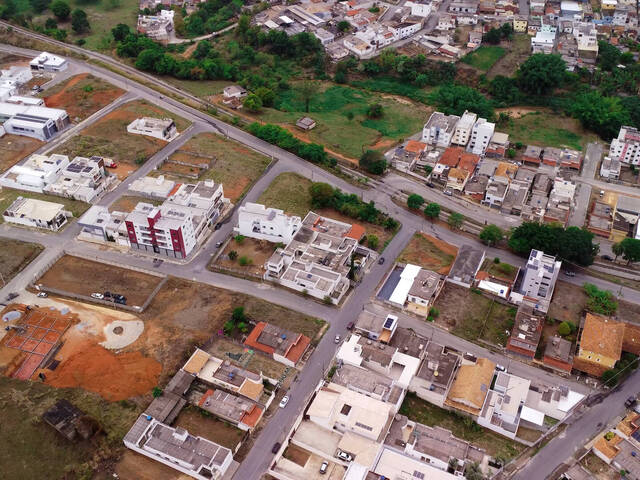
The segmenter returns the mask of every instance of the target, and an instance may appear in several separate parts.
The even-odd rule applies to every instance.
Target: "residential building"
[[[55,181],[50,183],[43,188],[44,193],[70,198],[88,203],[95,201],[99,195],[106,191],[116,180],[116,176],[108,176],[105,170],[103,157],[93,156],[89,158],[76,157],[65,167],[61,174]]]
[[[281,210],[254,203],[248,202],[238,209],[238,225],[234,228],[234,232],[243,236],[276,243],[290,243],[300,228],[302,223],[300,217],[287,215]]]
[[[486,157],[493,158],[504,158],[505,155],[509,147],[509,138],[508,134],[500,132],[494,132],[486,148],[484,153]]]
[[[586,226],[587,229],[595,234],[606,238],[610,237],[613,226],[614,211],[616,207],[612,207],[607,203],[596,200],[593,203],[588,219],[588,222]]]
[[[466,244],[460,247],[455,260],[446,279],[449,282],[470,289],[474,282],[475,277],[484,261],[485,255],[485,251]]]
[[[392,166],[397,169],[403,171],[408,172],[413,170],[418,162],[422,159],[427,147],[426,143],[413,140],[409,140],[406,145],[396,148],[391,161]]]
[[[202,409],[213,414],[227,422],[231,423],[241,430],[246,431],[252,431],[261,419],[265,409],[249,399],[218,389],[208,389],[197,401],[197,405]]]
[[[223,88],[223,93],[222,100],[223,104],[227,105],[233,108],[240,108],[242,105],[242,99],[248,95],[247,90],[242,87],[238,85],[231,85]]]
[[[543,151],[543,148],[533,145],[527,145],[527,146],[523,155],[523,161],[526,163],[530,163],[538,165],[540,164]]]
[[[421,269],[414,279],[410,289],[408,292],[406,309],[414,313],[427,317],[431,308],[435,302],[444,285],[441,275],[426,269]]]
[[[453,136],[451,140],[451,143],[462,146],[462,147],[466,147],[470,140],[473,127],[476,122],[477,116],[476,114],[465,110],[464,114],[460,118],[456,124]]]
[[[543,359],[543,364],[557,371],[570,374],[573,367],[573,346],[571,342],[556,335],[548,340],[545,347]]]
[[[525,300],[530,300],[534,305],[534,310],[540,312],[545,313],[548,311],[557,279],[559,274],[562,262],[553,257],[535,249],[530,251],[530,256],[524,269],[524,273],[521,286],[521,292],[524,296]]]
[[[531,382],[530,380],[519,377],[503,372],[498,372],[493,386],[489,391],[486,397],[482,410],[479,415],[477,420],[478,424],[514,440],[515,436],[520,425],[521,415],[527,396]]]
[[[0,177],[0,185],[4,187],[43,193],[45,187],[53,183],[57,180],[69,163],[68,157],[64,155],[54,154],[49,156],[37,154],[33,154],[21,165],[15,165]]]
[[[228,469],[234,459],[230,450],[199,436],[194,436],[182,428],[173,428],[158,421],[149,416],[141,415],[136,421],[124,438],[125,446],[143,455],[199,480],[220,480]]]
[[[97,243],[103,243],[112,242],[122,246],[129,246],[128,234],[126,228],[125,219],[128,214],[124,212],[116,211],[110,212],[107,206],[93,205],[79,218],[77,223],[82,229],[78,236],[79,239]]]
[[[470,1],[464,0],[453,0],[449,5],[448,11],[452,13],[476,14],[477,12],[479,2],[475,0]]]
[[[172,119],[168,118],[158,119],[160,118],[143,117],[135,120],[127,126],[127,132],[133,134],[145,135],[169,142],[176,138],[178,134],[175,123]]]
[[[156,41],[166,41],[173,37],[174,25],[174,16],[175,12],[172,10],[160,10],[158,15],[139,15],[137,22],[137,32],[146,36]]]
[[[583,60],[589,63],[594,63],[598,54],[598,48],[597,29],[593,23],[582,23],[574,25],[572,33],[577,43],[578,56]]]
[[[398,317],[394,315],[389,314],[385,316],[373,313],[366,310],[363,310],[358,317],[355,323],[354,330],[357,334],[363,335],[372,340],[379,341],[388,344],[396,330],[398,325]]]
[[[526,408],[538,411],[547,416],[560,421],[565,419],[568,414],[586,397],[584,395],[571,390],[566,386],[552,387],[544,384],[532,382],[527,397],[526,404]]]
[[[639,233],[638,230],[638,222],[640,215],[640,199],[620,194],[617,199],[615,207],[613,226],[611,240],[616,241],[620,241],[626,237],[637,238]]]
[[[473,153],[479,155],[483,155],[488,147],[494,136],[495,124],[483,118],[479,118],[474,124],[469,144],[467,148]]]
[[[146,176],[135,180],[128,186],[128,191],[132,194],[148,197],[155,199],[159,199],[166,200],[180,185],[162,175],[156,177]]]
[[[69,441],[84,440],[89,440],[96,432],[98,428],[98,423],[92,420],[87,414],[65,399],[60,399],[42,415],[42,420],[52,427]]]
[[[536,314],[533,306],[528,302],[523,302],[520,305],[516,314],[514,326],[507,342],[506,350],[521,356],[528,360],[533,360],[541,338],[545,320],[544,316]]]
[[[316,36],[323,46],[325,46],[331,43],[335,40],[335,35],[331,32],[320,27],[321,28],[318,28],[312,32],[314,36]]]
[[[311,340],[303,334],[295,333],[270,323],[262,322],[258,322],[244,341],[244,345],[251,348],[273,356],[274,360],[294,368],[300,360],[310,345]]]
[[[528,197],[530,183],[526,182],[519,182],[514,180],[510,183],[500,206],[500,211],[505,214],[518,215],[522,213],[526,201]],[[525,172],[525,169],[520,168],[517,173]]]
[[[538,53],[552,54],[555,45],[555,41],[556,33],[548,31],[539,31],[531,40],[531,46],[533,54]]]
[[[598,377],[608,370],[614,368],[616,362],[621,359],[622,346],[624,334],[624,323],[588,312],[580,327],[578,342],[578,352],[574,359],[573,368]]]
[[[290,243],[284,249],[278,248],[266,263],[265,279],[275,281],[289,288],[299,291],[305,291],[314,298],[329,299],[333,304],[338,304],[350,286],[348,276],[351,269],[351,257],[355,256],[354,264],[360,272],[371,257],[371,251],[358,244],[364,233],[364,229],[356,224],[352,225],[323,217],[313,212],[309,212],[303,221],[302,225]]]
[[[31,227],[44,229],[53,231],[57,231],[67,222],[67,218],[72,216],[72,214],[64,210],[64,205],[56,203],[39,200],[18,196],[14,202],[3,212],[3,218],[5,222]]]
[[[510,279],[503,278],[491,275],[486,271],[479,271],[476,275],[475,282],[478,289],[490,294],[504,299],[508,299],[513,283]]]
[[[486,358],[479,358],[475,362],[464,360],[458,370],[457,374],[448,394],[445,405],[465,412],[474,416],[478,416],[482,409],[494,375],[495,364]]]
[[[509,186],[509,182],[506,178],[494,175],[489,181],[487,185],[483,201],[483,204],[495,208],[500,208],[504,202]]]
[[[464,190],[464,188],[470,176],[469,172],[465,170],[458,168],[451,168],[448,172],[447,177],[446,188],[451,191],[455,190],[460,192]]]
[[[534,175],[534,180],[532,186],[532,194],[539,194],[543,196],[548,196],[553,186],[553,180],[550,175],[546,173],[541,172]]]
[[[612,140],[609,153],[609,157],[614,160],[619,160],[620,162],[632,165],[636,165],[640,164],[640,131],[634,127],[624,126],[620,129],[618,137]]]
[[[514,32],[519,33],[527,33],[528,18],[529,17],[517,15],[513,17],[513,28]]]
[[[32,71],[57,72],[63,71],[68,67],[68,63],[66,59],[46,52],[42,52],[30,62],[30,67]]]
[[[4,121],[3,127],[6,133],[30,137],[42,141],[48,141],[57,133],[63,130],[70,124],[70,120],[65,110],[38,106],[2,102],[0,105],[0,122]]]
[[[381,451],[377,458],[375,466],[371,469],[372,475],[366,477],[366,480],[383,478],[394,479],[414,478],[418,479],[441,480],[455,480],[460,478],[460,477],[437,468],[388,447],[384,447]],[[412,472],[409,478],[407,472]]]
[[[350,389],[370,397],[383,401],[392,405],[392,409],[395,413],[400,407],[404,398],[404,390],[397,386],[394,380],[386,376],[364,368],[348,364],[338,365],[331,380],[334,383]]]
[[[431,0],[413,0],[405,3],[405,7],[411,7],[411,16],[423,17],[425,18],[429,16],[433,10],[434,4]]]
[[[553,189],[550,194],[544,217],[544,222],[549,222],[558,223],[564,226],[567,222],[571,211],[574,205],[574,199],[576,188],[576,184],[569,180],[565,180],[559,176],[554,179]]]
[[[434,146],[446,148],[451,144],[456,126],[461,117],[453,115],[448,115],[438,112],[433,112],[423,129],[422,142]]]
[[[616,180],[619,178],[621,170],[621,164],[619,160],[613,159],[609,156],[605,156],[602,162],[600,169],[600,175],[603,179],[608,180]]]
[[[436,405],[442,407],[446,399],[458,368],[460,364],[460,355],[455,351],[431,341],[430,341],[426,348],[425,357],[420,367],[410,383],[409,390],[415,392],[417,396]]]

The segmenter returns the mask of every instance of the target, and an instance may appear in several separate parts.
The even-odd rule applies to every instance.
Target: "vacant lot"
[[[479,447],[485,449],[488,454],[494,457],[499,457],[507,461],[520,453],[526,447],[514,441],[479,426],[469,418],[441,408],[419,398],[414,393],[408,393],[399,412],[412,420],[430,426],[439,426],[452,431],[455,436],[470,442]]]
[[[295,173],[287,172],[278,175],[260,197],[258,202],[267,206],[284,210],[287,214],[299,216],[303,219],[312,208],[309,190],[312,183],[309,179]],[[312,209],[320,215],[350,224],[357,223],[362,225],[365,229],[367,236],[374,235],[378,237],[379,241],[377,250],[382,251],[388,242],[393,238],[394,232],[387,230],[381,226],[351,218],[333,209]]]
[[[518,272],[518,268],[512,265],[503,262],[495,263],[493,259],[486,259],[480,269],[487,272],[494,277],[500,278],[509,281],[515,281]]]
[[[63,204],[66,210],[71,212],[74,218],[78,218],[91,206],[87,203],[67,198],[56,196],[18,190],[7,188],[3,188],[0,192],[0,212],[4,212],[19,196],[26,198],[31,198],[50,202]],[[4,222],[3,218],[0,216],[0,223]]]
[[[471,341],[483,340],[492,344],[504,346],[514,324],[516,309],[494,301],[481,294],[465,288],[447,283],[434,305],[439,311],[439,315],[435,321],[443,325],[456,335]]]
[[[0,238],[0,274],[3,286],[7,283],[37,257],[43,249],[41,245],[33,243],[23,242],[16,240],[5,238]]]
[[[225,196],[235,203],[239,199],[248,191],[250,187],[262,174],[270,162],[268,158],[232,140],[226,140],[219,136],[211,133],[202,133],[191,138],[181,149],[196,153],[200,153],[215,157],[212,168],[203,174],[200,179],[211,179],[218,183],[222,183],[224,188]],[[171,158],[175,158],[183,153],[174,154]],[[203,162],[209,162],[210,158],[203,158]]]
[[[173,426],[185,428],[191,434],[195,436],[201,436],[230,449],[234,449],[244,436],[244,432],[228,423],[210,415],[209,413],[194,406],[186,406],[180,413]]]
[[[284,373],[286,367],[281,363],[277,362],[266,355],[259,352],[254,353],[244,367],[248,370],[255,373],[262,373],[268,377],[276,379],[280,378]],[[209,352],[219,358],[235,362],[228,354],[235,355],[246,353],[244,346],[221,337],[216,339],[207,350]]]
[[[161,278],[132,270],[92,261],[77,257],[65,255],[56,262],[37,282],[45,286],[63,290],[68,292],[87,296],[94,292],[103,293],[107,291],[126,295],[128,305],[142,305],[161,280]]]
[[[56,85],[39,95],[44,98],[47,107],[65,109],[72,121],[76,122],[86,118],[112,102],[124,93],[123,89],[118,88],[103,80],[86,73],[69,78],[67,81]]]
[[[553,300],[550,305],[548,316],[559,321],[569,321],[579,325],[585,309],[588,298],[582,286],[572,284],[562,281],[557,281],[554,291]]]
[[[415,234],[398,258],[398,262],[415,264],[427,269],[435,271],[442,274],[447,274],[457,254],[457,249],[456,247],[429,235],[420,232]]]
[[[498,60],[504,56],[506,52],[505,48],[498,46],[481,46],[481,47],[462,58],[461,61],[481,71],[485,72],[491,68]]]
[[[139,196],[129,195],[124,195],[119,197],[116,201],[109,206],[109,211],[131,212],[135,207],[138,203],[143,202],[151,204],[156,206],[160,205],[162,201]]]
[[[98,155],[111,158],[118,163],[126,165],[133,169],[142,164],[167,144],[162,140],[147,136],[127,133],[126,126],[137,118],[146,117],[164,118],[169,117],[175,121],[178,131],[181,132],[188,127],[189,122],[178,116],[142,100],[136,100],[125,104],[102,118],[73,137],[59,147],[53,152],[73,156],[85,156]]]
[[[124,449],[122,438],[142,409],[131,402],[107,402],[97,395],[78,389],[60,389],[52,388],[39,382],[26,382],[0,376],[0,400],[3,412],[2,426],[0,430],[0,441],[3,446],[0,450],[0,462],[4,479],[24,479],[33,478],[33,473],[37,471],[40,477],[53,479],[68,478],[80,478],[96,470],[104,470],[106,463]],[[62,398],[66,399],[98,421],[105,433],[88,442],[69,442],[40,419],[41,415],[57,401]],[[89,462],[93,464],[93,468],[89,466]]]
[[[504,47],[506,54],[500,57],[493,65],[487,73],[487,77],[491,79],[498,75],[511,76],[516,72],[519,67],[530,55],[531,50],[530,45],[530,38],[528,34],[524,33],[522,34],[515,34],[512,41],[502,43],[502,47]]]
[[[519,142],[541,146],[564,147],[581,151],[586,144],[597,139],[597,135],[584,130],[578,120],[548,111],[539,111],[526,114],[518,118],[513,118],[501,129],[510,135],[511,143]]]
[[[324,84],[318,94],[310,101],[309,113],[305,113],[305,104],[298,98],[295,87],[280,94],[277,109],[265,109],[259,116],[260,120],[289,127],[301,139],[322,144],[329,150],[334,151],[354,161],[361,156],[363,148],[389,148],[397,142],[421,130],[432,109],[423,104],[415,102],[403,97],[375,93],[350,87],[331,84]],[[295,123],[300,117],[308,115],[317,122],[317,126],[309,132],[303,133],[295,128]],[[383,117],[375,119],[368,118],[367,113],[368,107],[375,102],[383,106]]]
[[[260,239],[244,238],[239,242],[235,239],[229,242],[222,253],[218,258],[216,265],[223,268],[228,268],[241,271],[249,274],[260,275],[264,272],[263,266],[273,253],[277,245]],[[236,252],[230,257],[230,252]],[[235,255],[235,259],[231,258]]]
[[[579,463],[590,472],[595,480],[619,480],[623,478],[613,467],[607,464],[593,453],[588,453]]]
[[[0,173],[4,172],[14,165],[19,161],[32,153],[42,146],[44,142],[28,137],[6,134],[0,140]]]

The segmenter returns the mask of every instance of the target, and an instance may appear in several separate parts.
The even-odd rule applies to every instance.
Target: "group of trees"
[[[232,314],[229,320],[223,324],[223,330],[226,335],[231,335],[236,328],[242,333],[248,332],[249,328],[247,323],[248,319],[244,310],[244,307],[240,306],[233,309]]]
[[[616,260],[621,255],[629,264],[640,261],[640,240],[632,238],[626,238],[620,242],[613,244],[612,249]]]
[[[287,130],[277,125],[269,124],[261,125],[260,123],[254,122],[248,126],[248,130],[252,135],[293,153],[302,158],[316,164],[326,164],[334,167],[336,163],[335,159],[330,159],[327,154],[322,145],[311,143],[306,143],[298,139]]]
[[[599,245],[593,242],[594,234],[588,230],[575,227],[564,228],[556,224],[541,224],[534,222],[524,222],[513,230],[508,241],[509,246],[514,252],[527,257],[532,249],[541,250],[548,254],[556,256],[565,261],[585,266],[591,265],[599,250]]]
[[[344,193],[339,189],[332,186],[326,183],[318,182],[314,182],[310,188],[312,203],[313,208],[332,208],[352,218],[380,225],[389,230],[395,230],[399,227],[399,223],[394,219],[383,213],[376,208],[373,201],[367,202],[362,201],[357,195]]]
[[[190,15],[185,17],[184,21],[176,25],[176,34],[183,36],[197,36],[218,31],[228,26],[231,18],[239,14],[243,5],[242,0],[209,0],[198,4],[198,9]]]
[[[448,115],[462,115],[465,110],[472,111],[480,116],[490,120],[494,119],[494,110],[492,102],[478,91],[473,88],[464,85],[446,84],[436,89],[429,97],[432,103],[442,112]]]
[[[380,175],[384,173],[387,168],[387,162],[384,156],[380,151],[372,150],[366,150],[362,155],[359,160],[359,166],[365,171],[376,175]]]
[[[511,23],[505,23],[499,28],[491,28],[487,33],[483,34],[482,38],[483,42],[493,44],[498,44],[503,39],[511,39],[513,35],[513,28]]]

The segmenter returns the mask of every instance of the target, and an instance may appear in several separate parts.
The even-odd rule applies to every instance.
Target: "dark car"
[[[602,255],[602,259],[608,261],[613,261],[614,259],[614,258],[608,255]]]
[[[112,296],[111,292],[107,291],[105,292],[104,293],[104,298],[107,299],[111,298]]]
[[[346,330],[353,330],[354,328],[354,322],[352,321],[348,323],[346,328],[348,329]]]
[[[384,257],[380,257],[378,261],[378,264],[382,265],[383,263],[384,265],[385,259]]]
[[[625,407],[629,408],[635,405],[636,401],[636,397],[635,396],[631,396],[627,398],[625,402]]]
[[[280,442],[276,442],[273,446],[271,452],[272,450],[272,453],[276,454],[279,450],[281,446],[281,444]]]
[[[222,224],[221,223],[217,223],[214,227],[214,231],[215,229],[216,231],[220,229],[222,226]]]

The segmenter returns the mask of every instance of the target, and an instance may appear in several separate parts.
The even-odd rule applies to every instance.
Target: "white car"
[[[340,342],[340,335],[336,335],[334,341],[335,344],[339,344]]]
[[[38,298],[47,298],[48,296],[49,295],[45,292],[39,292],[37,295]]]
[[[284,396],[281,400],[279,404],[280,409],[281,408],[284,408],[287,404],[289,400],[289,398],[288,396]]]
[[[92,298],[99,299],[104,299],[104,295],[100,293],[92,293],[91,296]]]

